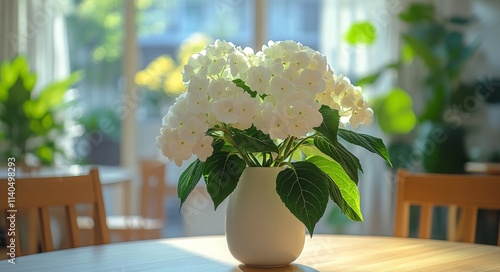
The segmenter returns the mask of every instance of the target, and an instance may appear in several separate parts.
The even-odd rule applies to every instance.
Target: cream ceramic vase
[[[236,188],[230,196],[226,216],[226,237],[229,249],[234,258],[248,266],[265,267],[275,267],[288,265],[298,257],[303,249],[305,238],[305,227],[284,205],[276,191],[276,177],[283,167],[247,167],[244,171]]]

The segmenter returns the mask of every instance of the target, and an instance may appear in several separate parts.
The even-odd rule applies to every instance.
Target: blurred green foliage
[[[399,88],[393,88],[388,94],[373,101],[373,108],[377,115],[379,125],[384,132],[394,134],[408,134],[415,126],[417,121],[412,106],[412,98],[403,90]]]
[[[57,111],[63,109],[68,104],[64,102],[64,95],[69,88],[80,79],[81,75],[77,71],[64,80],[53,82],[36,94],[33,93],[37,78],[35,73],[31,72],[27,59],[22,56],[17,56],[11,61],[2,62],[0,69],[0,137],[1,142],[0,149],[0,156],[4,162],[9,157],[13,157],[18,160],[23,159],[26,154],[33,154],[44,164],[52,163],[55,153],[62,152],[57,145],[57,136],[64,131],[61,118],[57,118]]]
[[[362,44],[367,45],[371,44],[375,41],[376,37],[376,28],[368,21],[363,22],[358,22],[353,24],[348,31],[345,36],[345,40],[351,45],[355,45]]]
[[[399,18],[406,27],[401,36],[403,43],[400,52],[400,57],[397,61],[385,65],[373,73],[358,80],[357,84],[361,86],[375,83],[380,77],[389,71],[395,71],[400,72],[403,67],[412,64],[418,60],[425,69],[425,76],[415,88],[423,93],[424,105],[423,110],[417,114],[413,111],[412,99],[402,88],[394,88],[386,94],[374,100],[373,105],[377,121],[382,131],[390,135],[406,135],[419,125],[416,144],[420,143],[420,147],[401,140],[401,136],[388,147],[392,158],[401,158],[392,161],[396,168],[400,165],[407,166],[412,160],[411,156],[418,152],[426,171],[451,173],[463,171],[463,163],[468,160],[464,148],[464,130],[457,128],[451,128],[444,120],[444,112],[466,95],[470,95],[474,90],[467,87],[460,79],[465,64],[479,46],[479,38],[471,43],[466,42],[464,31],[466,26],[472,21],[468,18],[460,17],[448,17],[438,16],[432,3],[410,3],[407,8],[399,14]],[[447,142],[436,143],[429,133],[443,130],[448,137]],[[431,153],[421,147],[433,144],[434,148]],[[363,26],[368,23],[362,22]]]

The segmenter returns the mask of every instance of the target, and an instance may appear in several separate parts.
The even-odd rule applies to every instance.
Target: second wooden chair
[[[409,211],[410,205],[415,205],[420,206],[419,238],[430,238],[431,234],[432,218],[433,206],[455,206],[461,208],[460,218],[461,218],[459,225],[463,230],[463,236],[459,239],[470,243],[475,243],[478,209],[496,210],[500,210],[500,176],[466,175],[436,174],[431,174],[411,173],[400,169],[397,176],[397,197],[395,219],[395,236],[402,237],[409,237]],[[449,220],[448,224],[457,224],[453,220]],[[500,247],[500,234],[497,243]]]

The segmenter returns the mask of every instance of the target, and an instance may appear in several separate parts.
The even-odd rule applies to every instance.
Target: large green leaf
[[[248,152],[271,152],[278,153],[278,148],[272,139],[266,134],[252,126],[252,127],[244,131],[236,129],[232,129],[233,134],[237,145],[244,150]]]
[[[203,170],[204,162],[201,162],[198,158],[192,163],[190,164],[186,170],[184,170],[179,179],[178,186],[178,196],[181,202],[180,206],[182,207],[183,204],[189,195],[196,186],[202,176]]]
[[[386,147],[381,139],[369,135],[357,133],[356,132],[343,129],[339,129],[338,134],[341,137],[345,140],[351,143],[362,147],[366,149],[371,152],[376,154],[383,158],[388,164],[392,166],[390,159],[389,154]]]
[[[276,189],[278,194],[285,205],[290,211],[294,215],[306,226],[312,236],[316,224],[324,214],[328,201],[329,190],[328,187],[328,177],[316,166],[309,162],[304,161],[293,163],[293,168],[287,168],[278,174],[276,184]]]
[[[316,155],[324,156],[325,154],[322,152],[315,146],[313,141],[312,140],[309,144],[308,142],[302,144],[299,148],[298,150],[300,151],[307,157],[311,156]]]
[[[215,209],[223,202],[236,187],[240,177],[244,170],[246,165],[243,159],[234,154],[222,151],[212,154],[206,161],[203,167],[203,175],[207,186],[207,190],[213,201]]]
[[[338,131],[340,117],[337,110],[332,109],[326,105],[322,105],[319,111],[322,115],[323,116],[323,120],[320,126],[313,128],[327,138],[332,142],[337,141],[337,129]]]
[[[331,142],[326,138],[320,135],[316,135],[314,141],[315,146],[322,152],[327,155],[334,160],[338,162],[353,181],[357,184],[359,179],[358,174],[358,170],[362,171],[362,168],[358,158],[348,151],[344,146],[337,142]]]
[[[333,160],[331,160],[321,156],[312,156],[307,158],[307,161],[312,163],[315,165],[330,177],[329,188],[330,198],[338,205],[342,212],[346,214],[351,220],[358,221],[363,221],[360,205],[360,195],[356,185],[345,172],[340,164]]]
[[[358,22],[351,25],[345,36],[345,40],[352,45],[361,45],[359,44],[369,45],[373,43],[376,39],[376,29],[372,23],[368,21],[364,21],[362,22]]]

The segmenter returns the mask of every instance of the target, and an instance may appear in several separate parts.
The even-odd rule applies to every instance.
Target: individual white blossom
[[[179,129],[178,133],[180,138],[188,142],[189,143],[195,143],[199,141],[204,135],[205,137],[206,130],[208,129],[208,125],[204,122],[204,120],[191,116],[193,117],[188,118],[183,126]]]
[[[236,101],[235,99],[230,97],[226,97],[215,101],[214,102],[212,106],[212,110],[216,118],[221,122],[229,124],[233,124],[237,122],[238,118],[236,108]]]
[[[257,66],[253,66],[249,68],[248,72],[247,83],[246,81],[247,86],[261,95],[267,93],[267,92],[269,88],[269,82],[271,78],[271,71],[267,67]]]
[[[193,154],[197,156],[200,161],[205,162],[208,157],[213,154],[213,149],[212,145],[211,145],[213,141],[212,137],[208,136],[204,136],[195,143],[192,150]]]

